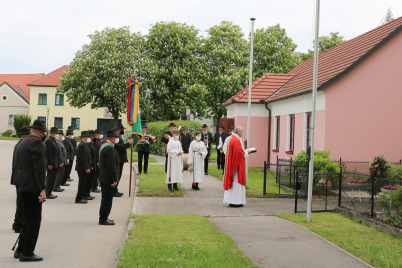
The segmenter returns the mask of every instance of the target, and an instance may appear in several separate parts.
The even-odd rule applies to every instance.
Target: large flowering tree
[[[82,49],[77,52],[67,71],[62,75],[61,80],[62,85],[58,88],[58,92],[66,94],[70,105],[79,108],[89,104],[93,108],[98,108],[107,107],[109,111],[113,116],[115,125],[117,125],[118,118],[127,108],[127,98],[128,86],[124,78],[132,76],[134,63],[137,67],[146,63],[147,60],[142,52],[143,48],[144,37],[138,33],[132,33],[128,27],[122,27],[120,28],[107,28],[89,35],[90,43],[83,45]]]

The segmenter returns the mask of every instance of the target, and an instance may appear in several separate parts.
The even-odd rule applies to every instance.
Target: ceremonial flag
[[[139,90],[138,86],[142,84],[143,79],[138,79],[134,78],[134,80],[132,79],[127,78],[126,80],[127,82],[130,86],[128,96],[128,102],[127,121],[132,127],[132,132],[134,141],[133,146],[135,147],[138,142],[140,138],[139,137],[141,134],[142,129],[141,122],[139,104]]]

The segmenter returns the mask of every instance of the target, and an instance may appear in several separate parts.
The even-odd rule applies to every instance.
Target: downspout
[[[271,143],[271,110],[272,109],[268,108],[268,104],[269,103],[265,102],[265,107],[268,111],[268,117],[269,115],[268,122],[268,142],[267,159],[267,164],[270,164],[270,159]]]

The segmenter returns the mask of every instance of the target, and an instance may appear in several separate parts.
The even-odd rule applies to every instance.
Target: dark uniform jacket
[[[16,179],[17,161],[17,156],[16,152],[19,145],[22,141],[24,139],[22,139],[18,141],[18,142],[15,146],[13,152],[12,165],[12,169],[11,180],[10,184],[15,185],[16,185]]]
[[[171,138],[173,136],[171,131],[169,130],[167,131],[166,131],[161,139],[161,142],[165,143],[167,145],[169,141],[169,140],[164,137],[166,134],[170,136]]]
[[[95,170],[97,166],[98,161],[97,158],[96,150],[95,145],[93,142],[91,142],[86,145],[88,145],[90,149],[91,161],[91,169]]]
[[[60,155],[60,151],[55,139],[51,136],[49,136],[45,141],[46,148],[47,162],[47,166],[51,166],[54,168],[58,168],[59,164],[60,164],[59,159]]]
[[[91,153],[90,148],[88,144],[82,141],[81,141],[78,146],[77,151],[76,166],[75,170],[79,172],[84,172],[89,169],[91,170]]]
[[[222,140],[222,147],[224,143],[226,138],[228,137],[228,134],[227,133],[223,131],[222,133],[218,132],[215,133],[215,143],[217,147],[219,144],[219,139],[221,136]]]
[[[137,147],[137,151],[140,152],[149,153],[150,151],[150,145],[153,144],[153,140],[148,137],[143,138],[147,141],[148,141],[148,143],[142,144],[138,144]],[[151,133],[146,132],[145,136],[146,135],[151,135]]]
[[[101,183],[105,183],[112,184],[117,181],[118,181],[119,177],[119,172],[120,161],[119,156],[117,151],[113,145],[109,146],[110,145],[103,145],[101,146],[105,146],[100,152],[100,170],[99,179]]]
[[[211,145],[213,142],[212,134],[209,132],[207,132],[208,138],[208,147],[207,147],[208,151],[211,149]],[[204,136],[204,134],[205,133],[201,132],[201,141],[205,142]],[[206,147],[207,145],[206,143],[205,143]]]
[[[96,138],[95,139],[94,137],[93,142],[95,148],[96,158],[96,162],[99,163],[99,153],[102,143],[102,141],[100,139]]]
[[[73,147],[74,152],[74,156],[76,156],[77,152],[77,140],[74,138],[70,139],[70,140]]]
[[[59,163],[63,163],[65,165],[67,162],[67,153],[63,143],[59,140],[56,140],[56,143],[59,149]]]
[[[37,193],[41,190],[45,189],[46,168],[46,147],[42,141],[34,135],[31,135],[26,138],[20,142],[16,151],[16,178],[15,182],[18,190],[18,192],[28,192]]]
[[[115,144],[114,146],[117,151],[118,155],[119,155],[120,163],[124,163],[128,162],[127,153],[127,148],[131,147],[129,143],[124,143],[121,137],[119,135],[119,143]]]
[[[191,137],[189,133],[180,133],[181,139],[182,148],[184,153],[188,153],[189,146],[191,142]]]
[[[65,148],[67,154],[67,158],[70,162],[71,165],[71,161],[74,159],[75,153],[75,151],[72,144],[71,139],[70,139],[66,137],[64,141],[63,140],[63,144]]]

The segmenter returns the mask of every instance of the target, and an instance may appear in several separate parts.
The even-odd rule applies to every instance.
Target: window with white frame
[[[295,116],[293,113],[292,115],[288,115],[288,121],[287,138],[287,152],[291,152],[292,153],[294,149],[295,130]]]
[[[12,114],[9,114],[8,119],[8,126],[13,126],[14,122],[14,116],[16,115]]]
[[[276,116],[275,118],[274,125],[275,123],[274,130],[274,150],[279,150],[280,142],[280,116]]]

